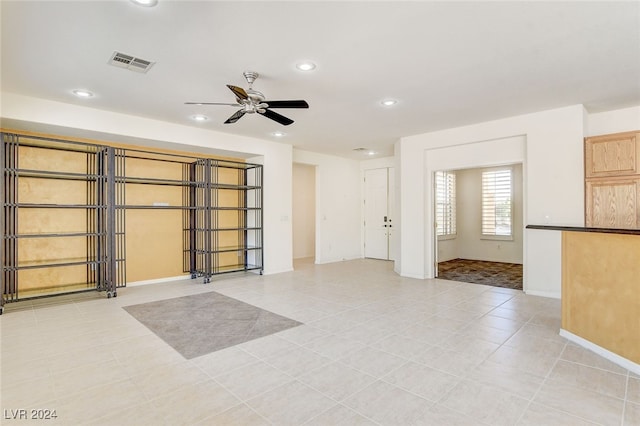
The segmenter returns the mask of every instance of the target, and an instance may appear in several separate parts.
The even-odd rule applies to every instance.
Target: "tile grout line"
[[[215,378],[210,378],[226,391],[240,401],[240,403],[228,408],[228,409],[216,414],[216,415],[221,414],[231,409],[238,405],[243,404],[250,408],[253,411],[270,424],[274,424],[272,422],[253,409],[248,403],[248,400],[245,400],[231,390],[222,383]],[[252,397],[252,399],[272,390],[276,389],[285,384],[279,386],[269,389],[259,394]]]
[[[623,426],[625,422],[625,418],[627,405],[628,401],[628,393],[630,381],[630,372],[628,369],[627,374],[627,376],[625,386],[625,393],[624,397],[622,414],[621,419],[621,423],[620,421],[621,426]]]
[[[527,403],[527,405],[521,414],[515,424],[521,423],[520,422],[539,393],[546,383],[552,372],[555,368],[566,347],[566,342],[564,348],[557,357],[553,365],[549,370],[543,379],[543,380],[534,394]]]
[[[552,368],[550,369],[543,382],[532,398],[527,408],[533,403],[535,398],[539,393],[542,389],[551,375],[556,366],[560,361],[565,362],[572,362],[562,359],[562,355],[566,349],[569,345],[569,342],[565,342],[565,346],[560,354],[557,358]],[[595,420],[586,418],[564,410],[558,408],[548,407],[558,411],[564,413],[568,415],[585,421],[593,423],[598,424]],[[595,393],[603,395],[616,399],[621,400],[619,398],[599,392]],[[609,371],[600,369],[609,373],[614,373]],[[547,406],[538,402],[539,405]],[[624,408],[624,400],[622,400],[623,406]],[[568,385],[566,386],[573,387],[572,385]],[[579,365],[584,365],[582,364],[575,363]]]
[[[395,368],[384,374],[372,382],[374,383],[379,380],[392,386],[396,385],[391,384],[384,379],[384,376],[388,378],[390,374],[393,374],[393,372],[400,368],[408,362],[419,362],[412,357],[408,358],[404,356],[400,356],[386,351],[378,348],[373,348],[375,349],[393,356],[398,357],[403,360],[403,363]],[[522,415],[521,413],[520,420],[524,414],[528,408],[534,403],[533,399],[535,399],[540,392],[542,388],[545,384],[550,376],[550,374],[555,366],[561,361],[574,362],[561,359],[562,354],[558,357],[556,357],[554,364],[553,362],[553,367],[549,370],[545,376],[543,381],[538,389],[527,405],[527,409],[526,408]],[[280,369],[279,369],[266,361],[266,357],[259,357],[241,348],[240,348],[243,352],[247,353],[256,359],[265,362],[265,364],[275,368],[288,376],[293,377],[293,380],[300,382],[299,378],[291,375]],[[351,307],[342,311],[330,313],[332,314],[327,315],[323,318],[332,318],[347,312],[352,312],[357,309],[362,308],[367,305],[363,305],[359,306]],[[454,306],[444,306],[448,309],[460,309],[455,307],[461,304],[469,302],[473,304],[473,300],[476,300],[479,295],[484,294],[488,291],[490,291],[488,288],[486,291],[477,295],[472,296],[468,298]],[[340,338],[345,339],[352,341],[356,341],[356,339],[352,338],[345,337],[342,333],[342,331],[338,333],[333,333],[330,331],[319,329],[320,330],[327,333],[327,335],[333,335]],[[511,335],[511,337],[516,333],[521,332],[523,326],[529,324],[543,326],[542,324],[536,324],[532,322],[534,317],[531,317],[527,322]],[[371,349],[374,347],[370,345],[389,336],[384,336],[370,343],[359,341],[358,342],[363,344],[367,348]],[[232,392],[231,392],[213,377],[205,372],[206,377],[210,378],[224,389],[230,392],[231,395],[237,396]],[[397,307],[391,311],[385,312],[385,316],[387,314],[397,313],[401,311],[406,306],[402,305],[397,305],[400,307]],[[626,398],[628,397],[629,379],[630,375],[627,371],[627,378],[625,392],[625,405],[622,406],[626,408]],[[282,339],[292,344],[300,347],[305,348],[305,344],[299,343],[294,340],[290,340],[286,338],[282,337]],[[509,299],[504,301],[499,305],[492,308],[489,312],[482,315],[480,317],[487,315],[490,312],[503,305],[508,301],[513,300],[513,296]],[[277,299],[282,302],[282,307],[287,306],[287,301],[289,297],[288,295],[283,295],[283,300]],[[335,300],[334,296],[329,298],[315,298],[327,303],[332,303],[331,300]],[[376,303],[384,301],[384,295],[377,295],[375,301],[370,303]],[[336,359],[330,358],[331,362],[340,362],[345,357],[354,352],[355,351],[351,351],[344,356],[340,359]],[[358,415],[362,415],[349,407],[346,407],[343,403],[336,401],[336,405],[340,405],[350,410],[350,412],[354,412],[358,414]],[[539,315],[543,316],[545,309],[540,308],[535,310]],[[239,398],[237,399],[247,406],[252,412],[255,412],[246,402]],[[375,321],[373,319],[362,322],[357,323],[354,327],[364,324],[370,321]],[[397,303],[401,303],[407,299],[398,297]],[[420,296],[420,300],[427,300],[427,294]],[[497,345],[498,349],[504,346],[505,341]],[[309,422],[318,417],[318,414],[305,422]],[[264,392],[270,392],[274,389],[278,389],[278,386],[275,387]],[[269,294],[266,288],[266,283],[263,290],[267,294]],[[411,339],[423,342],[428,345],[428,342],[425,342],[419,339]],[[567,345],[566,342],[562,352],[566,351]],[[200,371],[205,371],[200,366],[196,366]],[[413,394],[411,391],[401,388],[402,390],[407,392]],[[592,368],[601,369],[598,367],[594,367],[584,364],[586,366]],[[323,395],[327,396],[331,400],[335,401],[336,400],[320,392]],[[229,371],[234,371],[238,369],[243,367],[241,366]],[[249,302],[245,302],[241,299],[236,299],[245,303],[252,304]],[[227,295],[227,297],[236,298],[232,295]],[[311,386],[304,384],[312,389],[317,390]],[[361,371],[356,368],[349,366],[357,371]],[[265,419],[266,422],[271,424],[271,422],[267,419]],[[485,359],[485,362],[488,358],[492,355],[488,355]],[[469,321],[466,326],[467,326],[473,322]],[[121,359],[115,358],[119,363]],[[455,334],[460,334],[459,329]],[[256,413],[262,418],[263,418],[260,413]],[[321,353],[313,351],[315,353],[322,355]],[[360,390],[350,395],[352,395],[361,391]],[[456,289],[450,289],[446,291],[451,291]],[[369,373],[363,372],[362,373],[369,375]],[[427,365],[426,366],[430,368],[434,368]],[[459,286],[455,288],[459,288],[463,286]],[[286,314],[282,316],[288,317]],[[423,399],[425,398],[415,395]],[[220,412],[228,411],[228,409]],[[575,416],[577,418],[581,418],[579,416]],[[517,312],[517,309],[511,309],[514,310]],[[445,371],[444,373],[451,374]],[[363,415],[364,418],[369,418]],[[178,297],[184,296],[182,294]],[[307,344],[312,341],[304,343]],[[400,333],[399,330],[396,334]],[[575,364],[584,365],[579,363]],[[437,369],[433,370],[442,371]],[[573,418],[574,415],[570,414]],[[403,328],[404,331],[407,328]],[[275,353],[274,356],[278,356]],[[559,410],[557,410],[563,412],[565,411]],[[191,365],[196,365],[192,363]],[[426,365],[421,363],[420,363],[422,365]],[[404,337],[411,338],[406,336]],[[604,369],[602,370],[609,371]],[[239,406],[240,404],[235,405]],[[624,417],[624,410],[623,415]],[[262,308],[260,309],[266,309]],[[394,319],[395,322],[395,316]],[[222,294],[225,295],[227,294]],[[543,338],[545,337],[540,337]],[[457,352],[460,353],[462,352]],[[286,382],[289,383],[291,382]],[[431,400],[426,400],[429,401]]]

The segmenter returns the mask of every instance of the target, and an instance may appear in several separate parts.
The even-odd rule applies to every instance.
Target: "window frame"
[[[455,171],[447,170],[443,170],[434,172],[435,209],[434,213],[435,225],[435,233],[438,240],[444,240],[455,239],[457,235],[457,177]],[[441,227],[439,219],[445,215],[444,210],[448,205],[449,213],[448,211],[449,220],[442,222],[446,225]],[[441,202],[441,197],[438,190],[440,185],[440,181],[445,185],[444,192],[444,196],[445,200]],[[447,180],[452,178],[453,184],[447,183]],[[442,228],[443,233],[439,233]]]
[[[481,212],[480,217],[480,239],[485,240],[512,241],[514,240],[514,211],[515,207],[514,198],[514,177],[513,166],[502,166],[483,169],[481,173],[481,198],[481,204],[480,208]],[[509,234],[489,234],[485,233],[484,224],[485,226],[485,173],[495,173],[504,172],[509,171]],[[494,212],[496,208],[496,204],[494,201]],[[493,225],[497,228],[496,224]]]

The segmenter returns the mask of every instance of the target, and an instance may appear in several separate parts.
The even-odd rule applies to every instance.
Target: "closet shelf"
[[[13,238],[44,238],[67,237],[93,237],[106,236],[108,233],[92,232],[59,232],[55,233],[40,233],[18,234],[10,236],[8,235],[4,235],[4,239]]]
[[[262,210],[262,208],[258,207],[212,207],[211,210],[228,211],[255,211]]]
[[[235,272],[255,270],[262,270],[262,266],[258,265],[246,264],[237,264],[235,265],[230,265],[220,266],[214,267],[215,272],[218,274],[230,273]]]
[[[209,188],[213,190],[249,190],[257,190],[262,189],[258,186],[252,185],[246,185],[227,183],[217,183],[213,182],[209,183],[198,180],[185,180],[161,178],[129,177],[125,176],[116,176],[115,181],[127,184],[156,185],[162,185],[184,187],[205,188]]]
[[[246,245],[244,246],[238,245],[234,246],[220,246],[216,248],[212,249],[208,251],[203,249],[199,249],[195,250],[195,254],[205,254],[231,252],[249,251],[256,250],[260,250],[263,248],[260,246],[252,246]]]
[[[53,171],[45,170],[19,169],[8,168],[5,171],[7,175],[15,175],[15,177],[24,178],[53,179],[88,181],[96,181],[100,179],[105,179],[105,176],[95,174],[91,174],[72,172]]]
[[[169,206],[161,205],[156,206],[154,205],[119,205],[114,208],[121,210],[132,210],[141,209],[164,210],[189,210],[194,208],[189,206],[185,206],[167,205]]]
[[[107,260],[88,260],[85,258],[70,258],[66,259],[51,259],[43,260],[21,261],[16,265],[3,265],[3,271],[13,271],[29,269],[51,268],[56,267],[76,266],[83,265],[92,265],[105,264]]]
[[[106,209],[106,205],[90,204],[65,204],[43,203],[4,203],[4,207],[30,208],[51,208],[55,209],[59,208],[72,209]]]

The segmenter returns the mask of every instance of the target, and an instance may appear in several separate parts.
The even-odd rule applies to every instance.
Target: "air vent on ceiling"
[[[146,73],[154,64],[154,62],[142,59],[129,55],[119,52],[114,52],[108,62],[111,65],[137,72]]]
[[[361,148],[356,148],[352,150],[359,152],[368,151],[370,150],[367,148],[359,147]]]

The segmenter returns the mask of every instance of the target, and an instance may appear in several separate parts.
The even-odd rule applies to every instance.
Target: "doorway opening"
[[[294,266],[304,264],[315,263],[316,249],[316,166],[297,163],[293,163],[292,211],[293,241],[293,254]]]
[[[436,226],[435,251],[435,274],[437,278],[523,290],[523,175],[521,162],[502,166],[435,171],[434,176],[434,214]]]

